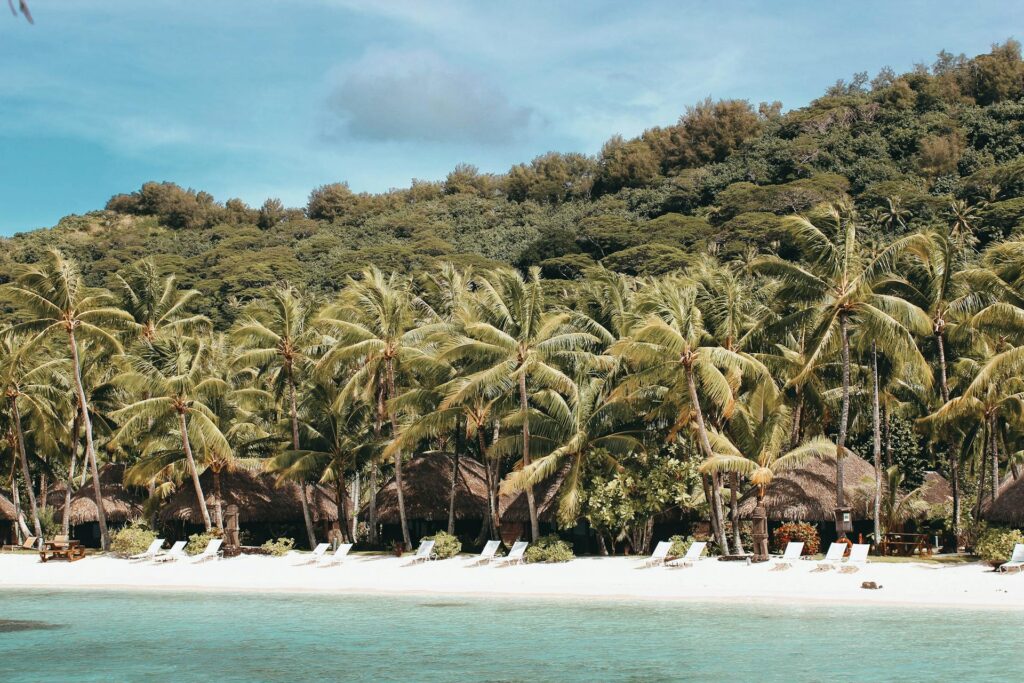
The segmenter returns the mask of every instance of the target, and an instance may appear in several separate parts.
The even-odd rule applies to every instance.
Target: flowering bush
[[[811,555],[818,553],[820,549],[820,537],[816,527],[811,524],[802,522],[787,522],[775,529],[773,533],[773,549],[779,552],[783,551],[788,543],[792,541],[804,543],[802,554]]]

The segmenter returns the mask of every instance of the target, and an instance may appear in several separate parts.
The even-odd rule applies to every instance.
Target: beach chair
[[[422,540],[414,556],[406,566],[431,560],[436,558],[433,552],[435,541],[433,540]]]
[[[223,542],[223,539],[211,539],[208,544],[205,550],[191,559],[191,563],[201,563],[213,559],[217,559],[220,548]]]
[[[144,552],[129,556],[128,560],[139,561],[143,561],[153,559],[160,551],[164,543],[164,539],[160,538],[154,540]]]
[[[343,543],[345,544],[340,544],[334,553],[326,554],[321,557],[318,563],[318,566],[330,566],[343,563],[348,554],[353,547],[353,543]]]
[[[20,544],[11,544],[3,546],[3,550],[9,550],[13,551],[18,550],[37,550],[37,548],[39,537],[29,536]]]
[[[530,543],[523,541],[516,541],[513,545],[508,555],[495,559],[495,565],[502,565],[521,564],[525,563],[525,551]]]
[[[185,554],[186,541],[176,541],[169,550],[156,553],[152,559],[155,562],[166,562],[175,561],[188,558],[187,552]]]
[[[853,573],[858,571],[868,563],[868,553],[870,549],[870,544],[855,544],[851,546],[850,554],[839,568],[839,571],[843,573]]]
[[[841,563],[847,548],[847,543],[833,542],[830,546],[826,554],[825,558],[817,562],[813,571],[826,571],[831,569]]]
[[[649,567],[664,564],[671,549],[672,543],[669,541],[660,541],[655,547],[650,557],[645,559],[642,566],[645,567]]]
[[[691,567],[695,563],[701,559],[708,543],[701,541],[695,541],[690,546],[684,556],[673,560],[666,563],[667,566],[676,567]]]
[[[480,554],[476,557],[471,559],[466,566],[474,566],[491,562],[495,557],[497,551],[501,545],[501,540],[489,540],[485,545]]]
[[[1019,573],[1024,572],[1024,543],[1018,543],[1015,546],[1009,561],[1001,565],[998,569],[999,572],[1006,572],[1014,568]]]
[[[777,570],[792,568],[794,562],[801,558],[804,545],[804,542],[791,542],[787,543],[784,553],[779,557],[773,558],[775,563],[772,569]]]
[[[323,558],[330,547],[330,543],[319,543],[313,550],[311,556],[307,557],[298,553],[294,553],[295,556],[299,558],[299,561],[294,563],[296,566],[312,564],[318,563]]]

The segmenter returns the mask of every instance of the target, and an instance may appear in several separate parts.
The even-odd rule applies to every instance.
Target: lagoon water
[[[1017,646],[1024,627],[1024,612],[893,608],[631,602],[346,595],[0,590],[0,679],[6,683],[46,681],[490,681],[655,681],[659,680],[852,681],[1024,680],[1024,661]]]

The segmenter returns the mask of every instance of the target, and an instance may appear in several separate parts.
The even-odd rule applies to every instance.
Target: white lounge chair
[[[695,541],[690,546],[684,556],[666,563],[667,566],[678,567],[691,567],[695,563],[700,560],[706,548],[707,543],[702,541]]]
[[[408,564],[414,564],[431,560],[436,558],[433,552],[435,540],[422,540],[418,548],[416,553]]]
[[[476,557],[471,559],[465,566],[474,566],[491,562],[495,557],[497,551],[501,545],[501,540],[489,540],[485,545],[480,554]]]
[[[521,564],[525,563],[525,552],[529,544],[527,541],[516,541],[513,545],[508,554],[495,560],[495,565],[502,565]]]
[[[203,552],[195,556],[191,559],[192,563],[201,563],[213,559],[217,559],[220,548],[223,542],[222,539],[211,539]]]
[[[852,573],[858,571],[868,563],[868,553],[870,549],[870,544],[853,544],[851,548],[850,553],[845,562],[841,565],[839,570],[844,573]]]
[[[842,562],[845,553],[847,548],[847,543],[833,542],[826,553],[825,558],[817,562],[813,571],[826,571],[833,568]]]
[[[775,558],[775,563],[772,568],[777,570],[787,568],[792,568],[794,562],[798,561],[801,557],[804,546],[804,542],[795,542],[788,542],[784,552],[780,557]]]
[[[153,561],[158,562],[176,561],[182,559],[187,559],[188,557],[187,553],[185,553],[186,541],[176,541],[169,550],[157,553],[153,558]]]
[[[655,547],[650,557],[645,559],[642,566],[647,567],[664,564],[673,543],[669,541],[660,541]]]
[[[153,559],[160,551],[164,543],[164,539],[160,538],[154,540],[144,552],[129,556],[128,560],[139,561],[143,561]]]
[[[310,557],[293,551],[293,555],[298,558],[298,561],[293,563],[298,566],[318,563],[324,556],[330,547],[330,543],[319,543],[313,550]]]
[[[343,563],[353,545],[352,543],[343,543],[345,544],[340,544],[334,553],[326,554],[319,559],[318,566],[329,566]]]
[[[998,569],[999,572],[1005,572],[1014,569],[1019,573],[1024,572],[1024,543],[1018,543],[1015,546],[1009,561],[1001,565]]]

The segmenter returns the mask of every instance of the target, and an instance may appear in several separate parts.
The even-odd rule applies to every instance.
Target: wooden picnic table
[[[889,533],[883,535],[881,546],[881,554],[888,556],[912,556],[931,557],[933,550],[929,534],[907,533]]]
[[[68,540],[66,541],[49,541],[45,543],[43,549],[39,551],[41,561],[46,562],[52,559],[62,559],[72,563],[85,557],[85,550],[77,540]]]

